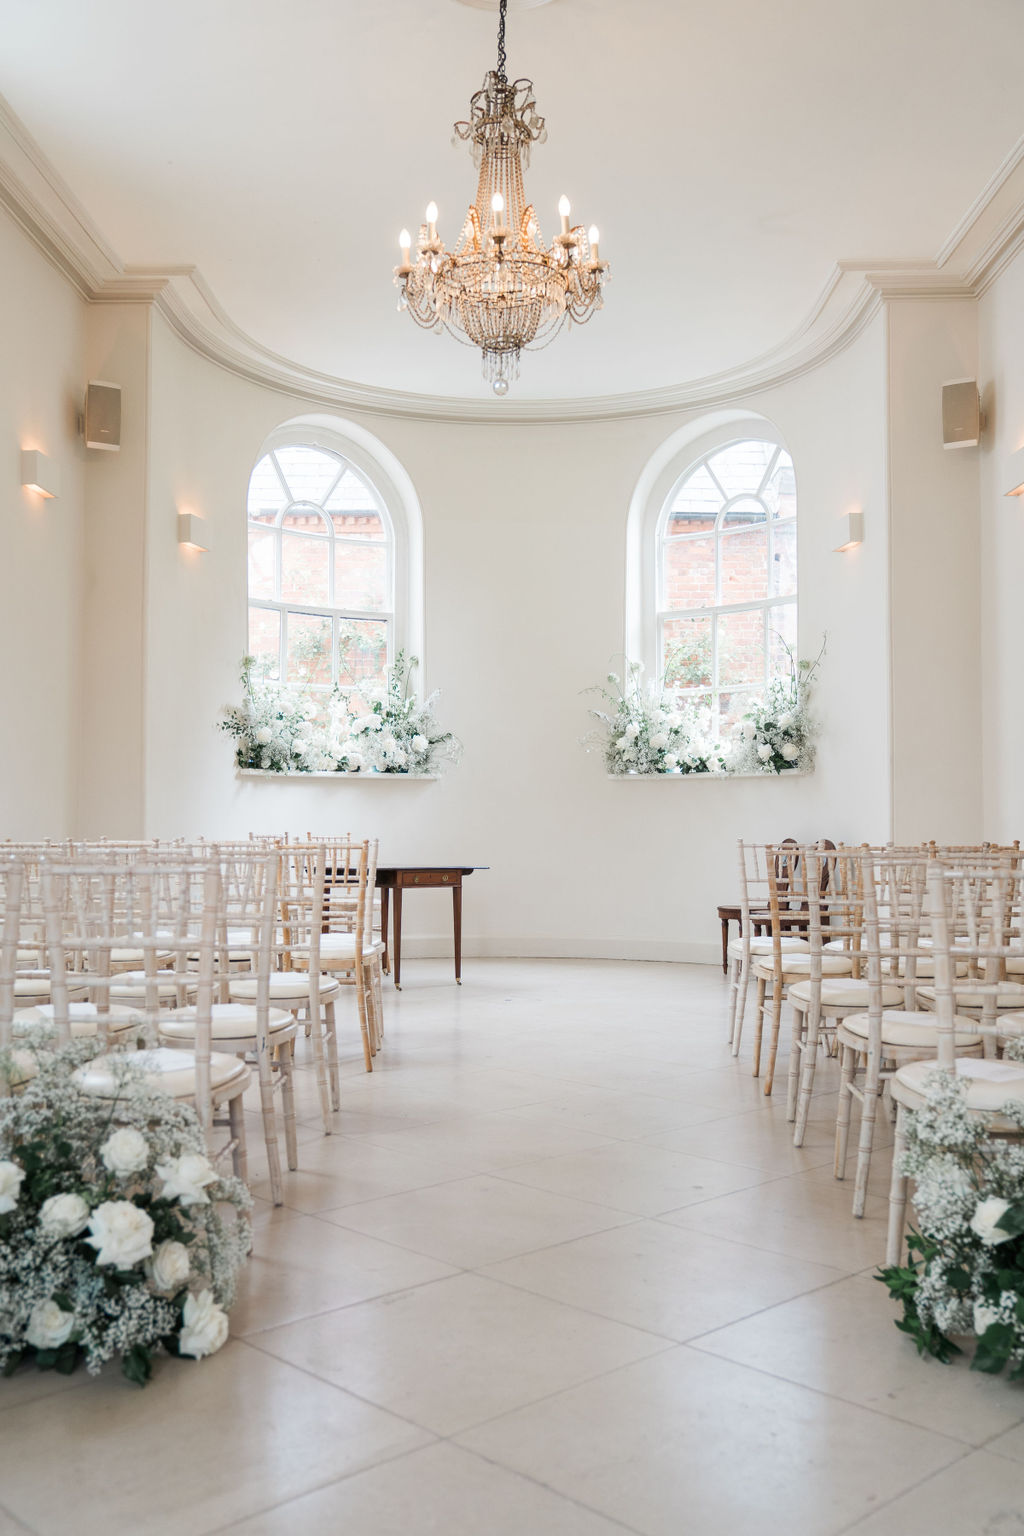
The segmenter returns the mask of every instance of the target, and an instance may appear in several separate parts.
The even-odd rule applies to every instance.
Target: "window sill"
[[[351,773],[332,771],[321,771],[285,773],[268,770],[236,769],[236,778],[250,777],[281,782],[299,782],[313,780],[328,780],[353,783],[386,782],[437,782],[440,775],[408,773],[385,774],[370,772]]]
[[[813,776],[813,769],[789,769],[777,773],[757,772],[731,773],[689,773],[685,774],[667,773],[636,773],[618,774],[606,773],[605,777],[610,781],[627,782],[676,781],[680,782],[707,781],[725,782],[741,780],[758,780],[769,782],[785,778]]]

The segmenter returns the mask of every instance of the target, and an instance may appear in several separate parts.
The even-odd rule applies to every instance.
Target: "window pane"
[[[388,607],[388,553],[386,545],[339,542],[335,545],[335,607],[363,609],[384,609]]]
[[[791,457],[781,450],[763,494],[773,516],[781,518],[793,517],[796,513],[796,494],[795,477]]]
[[[257,465],[251,477],[248,494],[248,515],[250,520],[274,523],[277,514],[289,500],[270,455],[266,455]]]
[[[778,449],[775,444],[754,440],[749,440],[731,444],[710,457],[708,463],[715,478],[729,497],[745,492],[756,493],[762,484],[767,469]]]
[[[326,498],[343,467],[342,461],[336,456],[321,450],[298,445],[277,450],[275,454],[276,460],[294,501],[309,501],[320,504]]]
[[[720,601],[724,604],[752,601],[762,601],[768,597],[767,530],[762,527],[722,536],[720,542],[721,576]]]
[[[666,530],[669,535],[698,531],[712,526],[722,503],[722,494],[703,464],[686,479],[675,495]]]
[[[330,686],[331,682],[331,620],[327,617],[289,613],[287,617],[287,643],[286,654],[287,680],[292,683],[301,682]]]
[[[765,627],[763,610],[721,615],[718,620],[718,683],[723,689],[738,684],[762,685],[764,680],[765,650]]]
[[[279,651],[280,619],[278,613],[259,608],[251,607],[249,611],[249,653],[256,658],[256,675],[278,680],[279,675]]]
[[[387,533],[380,515],[375,510],[363,510],[344,512],[331,512],[331,519],[336,536],[347,539],[383,542],[387,539]]]
[[[364,480],[349,467],[336,485],[324,505],[327,512],[343,514],[347,513],[360,514],[376,519],[379,526],[379,532],[372,536],[384,537],[385,533],[380,519],[377,498]]]
[[[387,622],[375,620],[343,620],[338,620],[338,682],[343,687],[371,681],[382,683],[386,680],[387,664]]]
[[[787,596],[795,594],[797,590],[797,529],[795,519],[776,525],[773,531],[774,552],[772,578],[772,595]]]
[[[662,637],[662,665],[666,686],[677,689],[710,688],[712,681],[712,664],[711,617],[665,620]]]
[[[764,525],[768,516],[764,504],[756,498],[747,496],[738,498],[729,506],[722,519],[721,528],[727,530],[741,526],[753,524]]]
[[[282,549],[281,596],[283,600],[316,606],[329,604],[328,578],[330,547],[328,540],[284,533],[282,537]]]
[[[268,530],[250,528],[248,535],[249,565],[248,570],[249,596],[274,598],[274,569],[276,536],[272,531]]]
[[[693,609],[712,605],[715,601],[714,537],[668,541],[664,546],[662,607],[666,609]]]
[[[797,607],[794,602],[769,609],[767,615],[770,672],[772,676],[789,676],[792,664],[786,649],[787,644],[793,656],[797,658]]]

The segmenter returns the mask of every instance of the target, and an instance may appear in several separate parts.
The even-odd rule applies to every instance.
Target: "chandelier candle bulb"
[[[570,222],[571,204],[566,196],[562,195],[559,201],[558,208],[561,219],[561,234],[567,237],[570,233]]]
[[[588,234],[588,238],[591,250],[591,256],[592,260],[595,264],[599,264],[600,260],[599,253],[599,228],[595,225],[591,225]]]
[[[409,231],[404,228],[400,231],[399,240],[401,252],[401,265],[400,270],[411,270],[411,262],[410,258],[411,246],[411,237]]]
[[[428,227],[429,238],[432,243],[437,241],[437,226],[438,208],[436,203],[432,201],[427,205],[425,212],[425,216]]]

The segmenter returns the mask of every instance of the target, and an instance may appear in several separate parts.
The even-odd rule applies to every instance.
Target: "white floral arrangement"
[[[906,1115],[907,1146],[901,1170],[915,1181],[914,1203],[920,1230],[908,1234],[909,1263],[883,1269],[878,1276],[904,1308],[897,1326],[913,1338],[920,1352],[948,1362],[961,1351],[953,1336],[975,1336],[977,1344],[970,1368],[994,1374],[1008,1368],[1011,1379],[1024,1379],[1024,1145],[1003,1140],[990,1141],[984,1117],[967,1111],[966,1085],[950,1073],[935,1070],[926,1081],[927,1103]],[[1024,1131],[1024,1108],[1011,1101],[998,1113]],[[1022,1042],[1013,1042],[1006,1054],[1023,1059]]]
[[[811,709],[812,686],[825,652],[824,644],[814,661],[796,660],[790,648],[785,646],[790,662],[789,676],[773,678],[763,700],[759,700],[734,729],[734,739],[726,756],[730,772],[775,774],[792,770],[810,770],[813,766],[819,725]]]
[[[589,711],[601,726],[584,739],[588,750],[602,750],[609,774],[656,774],[721,773],[726,765],[720,749],[707,738],[706,724],[693,709],[677,706],[657,684],[642,681],[643,664],[627,660],[624,678],[609,671],[605,684],[584,691],[599,693],[607,706]]]
[[[238,767],[287,774],[322,772],[376,774],[435,775],[459,760],[461,745],[452,733],[440,729],[434,714],[438,691],[421,702],[412,689],[412,673],[419,661],[399,652],[383,686],[347,689],[335,688],[325,703],[316,704],[307,691],[273,684],[258,676],[254,657],[243,658],[241,673],[245,702],[227,710],[220,726],[235,739]]]
[[[239,1180],[217,1173],[207,1156],[202,1132],[193,1109],[145,1086],[126,1064],[115,1101],[88,1094],[76,1083],[75,1070],[104,1048],[97,1040],[79,1040],[54,1051],[38,1050],[36,1073],[18,1093],[0,1100],[0,1371],[9,1376],[24,1361],[68,1375],[82,1362],[92,1374],[116,1356],[127,1379],[145,1386],[158,1348],[197,1359],[214,1353],[226,1341],[237,1273],[251,1248],[250,1193]]]

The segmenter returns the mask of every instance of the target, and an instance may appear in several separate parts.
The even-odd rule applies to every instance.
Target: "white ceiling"
[[[1019,0],[674,0],[559,0],[509,14],[509,73],[532,76],[550,138],[535,150],[526,185],[550,237],[559,193],[568,192],[579,222],[597,222],[613,274],[604,311],[587,327],[524,359],[519,398],[610,394],[676,384],[739,365],[778,344],[805,318],[837,259],[931,259],[1024,129],[1020,87],[1024,9]],[[438,395],[486,396],[475,353],[420,331],[398,312],[391,278],[400,226],[415,227],[429,197],[439,202],[441,234],[454,241],[476,182],[467,148],[451,146],[451,128],[494,60],[494,14],[445,0],[0,0],[0,90],[127,265],[196,264],[233,321],[268,349],[343,380]]]

